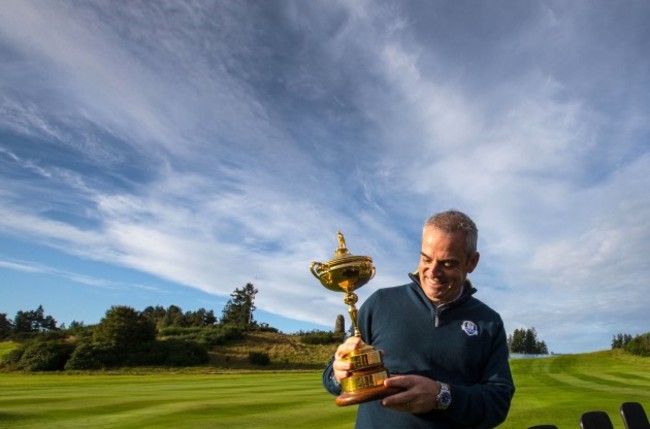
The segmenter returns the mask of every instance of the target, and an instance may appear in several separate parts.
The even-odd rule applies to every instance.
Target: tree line
[[[269,327],[265,324],[258,324],[253,317],[255,296],[259,292],[252,283],[247,283],[244,287],[235,289],[230,299],[223,308],[221,318],[217,318],[213,310],[202,308],[195,311],[184,311],[176,305],[171,305],[166,308],[162,306],[148,306],[141,312],[143,316],[151,320],[158,330],[173,327],[177,328],[208,327],[222,325],[227,325],[243,329],[253,329],[257,327]],[[18,311],[13,319],[10,319],[6,313],[0,313],[0,340],[13,339],[19,340],[41,333],[55,332],[63,330],[74,331],[82,330],[85,326],[84,322],[72,321],[67,328],[64,323],[59,325],[53,316],[45,314],[44,307],[40,304],[36,310]]]
[[[642,356],[650,356],[650,332],[634,336],[628,334],[620,333],[614,336],[612,340],[612,349],[622,349],[630,353]]]
[[[537,339],[537,333],[534,327],[529,329],[516,329],[508,338],[508,346],[511,353],[528,354],[549,354],[548,349],[545,342]]]
[[[83,322],[73,321],[68,328],[60,324],[50,315],[46,315],[42,304],[36,310],[18,311],[13,319],[8,318],[6,313],[0,313],[0,340],[10,339],[19,343],[19,347],[3,357],[0,366],[11,369],[39,371],[74,369],[95,369],[125,366],[185,366],[203,364],[209,361],[208,351],[210,347],[243,337],[244,332],[250,330],[278,330],[263,323],[259,324],[254,318],[256,289],[252,283],[247,283],[244,287],[235,289],[218,319],[213,310],[201,309],[194,311],[183,311],[179,306],[149,306],[140,312],[128,306],[112,306],[97,325],[85,326]],[[510,353],[535,354],[549,354],[545,342],[538,339],[536,329],[516,329],[507,339]],[[650,333],[633,337],[628,334],[617,334],[612,341],[612,347],[645,356],[650,355]],[[333,332],[300,332],[301,341],[308,344],[325,344],[341,341],[344,334],[344,317],[338,314]]]
[[[276,330],[265,324],[258,324],[253,317],[255,296],[259,290],[249,283],[241,288],[236,288],[224,308],[220,319],[215,316],[214,311],[202,308],[196,311],[183,311],[179,306],[148,306],[141,312],[127,306],[112,306],[98,324],[90,326],[74,321],[67,327],[58,324],[52,316],[46,315],[42,305],[31,311],[18,311],[13,319],[9,319],[6,313],[0,313],[0,339],[11,339],[21,345],[3,357],[0,366],[9,369],[34,371],[71,370],[96,369],[125,366],[189,366],[207,363],[209,359],[208,351],[210,347],[235,339],[241,338],[246,330]]]

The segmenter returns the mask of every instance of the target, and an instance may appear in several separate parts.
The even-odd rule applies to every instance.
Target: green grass
[[[1,357],[5,354],[18,347],[18,344],[13,342],[5,341],[0,341],[0,357]]]
[[[502,428],[523,428],[537,424],[551,423],[561,428],[577,428],[580,416],[584,411],[595,410],[607,411],[615,428],[623,428],[618,408],[623,401],[639,401],[650,413],[650,358],[640,358],[617,351],[608,351],[577,355],[568,355],[537,359],[524,359],[510,361],[517,389],[508,419]]]
[[[147,371],[137,375],[133,369],[129,372],[78,374],[38,374],[0,373],[0,428],[63,428],[70,429],[93,428],[129,429],[156,428],[315,428],[352,428],[356,407],[336,407],[331,396],[321,389],[319,372],[209,373],[210,368],[178,370]],[[508,420],[500,427],[518,429],[542,423],[554,423],[560,428],[578,428],[579,415],[586,410],[600,409],[608,412],[616,428],[623,428],[617,408],[623,401],[639,401],[650,412],[650,358],[639,358],[616,352],[600,352],[589,354],[511,361],[517,389]]]
[[[125,429],[162,428],[284,428],[288,427],[323,428],[323,421],[331,428],[349,427],[354,417],[354,408],[340,409],[334,405],[332,397],[319,388],[320,373],[286,373],[210,374],[187,373],[183,374],[112,375],[41,375],[6,373],[0,374],[0,427],[23,428],[120,428]]]

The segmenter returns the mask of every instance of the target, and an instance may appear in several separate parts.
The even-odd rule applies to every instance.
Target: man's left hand
[[[436,409],[436,398],[440,391],[440,383],[427,377],[416,375],[398,375],[387,378],[384,383],[386,387],[395,387],[404,389],[404,391],[387,397],[382,400],[382,405],[395,411],[415,413],[425,413],[430,411]]]

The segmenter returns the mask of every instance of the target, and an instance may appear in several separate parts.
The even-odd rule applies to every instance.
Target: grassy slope
[[[224,345],[214,346],[210,351],[210,365],[214,371],[253,370],[315,370],[322,369],[336,350],[337,344],[321,345],[302,344],[299,336],[268,332],[247,332],[243,339],[230,342]],[[262,367],[249,364],[249,352],[267,352],[271,361],[271,365]],[[18,343],[0,342],[0,357],[18,346]],[[130,369],[125,372],[132,372]]]
[[[578,427],[578,423],[581,413],[590,410],[602,410],[607,412],[617,428],[623,427],[618,410],[619,405],[627,400],[641,402],[650,413],[650,358],[641,358],[626,354],[620,351],[605,351],[578,355],[567,355],[547,358],[514,360],[511,364],[517,387],[517,391],[509,417],[504,427],[526,427],[535,424],[552,423],[562,428]]]
[[[6,342],[0,341],[0,357],[17,347],[17,344],[12,342]]]
[[[211,353],[211,365],[220,369],[260,369],[260,367],[254,367],[248,363],[248,356],[251,351],[268,353],[272,364],[263,368],[271,370],[294,369],[322,369],[336,350],[337,345],[333,344],[325,345],[310,345],[301,343],[299,336],[267,332],[251,332],[246,334],[244,339],[232,342],[226,345],[214,347]]]

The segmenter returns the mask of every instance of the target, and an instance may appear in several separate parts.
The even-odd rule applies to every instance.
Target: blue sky
[[[358,291],[362,302],[374,289],[402,284],[417,265],[422,221],[435,212],[455,207],[471,215],[479,226],[480,265],[471,276],[480,298],[501,313],[508,330],[534,327],[551,351],[565,353],[608,349],[615,333],[639,334],[650,330],[648,307],[650,186],[650,3],[643,1],[494,1],[299,1],[227,2],[197,1],[103,2],[9,0],[0,2],[0,311],[9,315],[41,306],[59,322],[97,323],[110,306],[178,305],[185,310],[212,309],[219,315],[232,290],[251,281],[258,289],[256,319],[286,331],[332,328],[337,314],[346,313],[341,295],[326,290],[308,273],[309,262],[330,260],[337,245],[336,230],[344,232],[350,252],[372,256],[378,271],[374,280]]]

